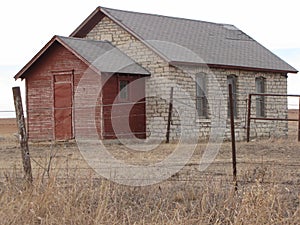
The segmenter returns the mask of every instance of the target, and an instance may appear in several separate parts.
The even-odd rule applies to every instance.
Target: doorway
[[[54,134],[55,140],[68,140],[73,138],[73,128],[72,124],[73,116],[72,104],[73,96],[73,72],[64,73],[55,73],[53,77],[54,85]]]

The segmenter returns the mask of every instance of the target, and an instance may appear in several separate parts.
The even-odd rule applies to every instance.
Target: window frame
[[[123,79],[119,79],[118,85],[119,99],[121,101],[128,101],[129,99],[129,82],[130,84],[129,80]],[[122,83],[125,83],[125,86],[122,85]],[[122,95],[125,93],[125,96]]]
[[[207,91],[207,74],[205,73],[197,73],[195,77],[196,95],[196,106],[197,116],[200,118],[207,119],[208,117],[208,108]]]
[[[237,76],[233,74],[227,76],[227,91],[230,83],[232,87],[233,105],[234,116],[236,119],[238,115],[237,110]],[[228,115],[228,119],[230,116],[230,110],[229,99],[229,95],[228,98],[228,105],[227,109],[228,113],[227,113]]]
[[[264,117],[266,116],[265,109],[265,97],[263,96],[256,96],[256,117]],[[255,78],[255,87],[256,93],[265,93],[265,81],[266,79],[264,77],[260,76]]]

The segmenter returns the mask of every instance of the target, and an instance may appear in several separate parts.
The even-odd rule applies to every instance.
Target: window
[[[121,100],[127,100],[129,96],[128,91],[128,85],[129,81],[124,80],[120,80],[119,83],[119,93],[120,91],[119,95]]]
[[[265,100],[264,96],[256,96],[256,116],[259,117],[264,117],[265,115]],[[256,93],[265,93],[265,78],[261,77],[258,77],[255,79]]]
[[[227,77],[227,87],[228,87],[230,83],[232,87],[233,97],[233,105],[234,117],[237,117],[237,97],[236,99],[237,93],[236,95],[237,91],[236,85],[237,81],[237,77],[234,75],[230,75],[228,76]],[[228,118],[230,115],[229,100],[229,96],[228,99]]]
[[[206,91],[207,85],[207,79],[206,74],[202,73],[198,73],[200,74],[196,74],[196,106],[197,112],[199,117],[203,118],[207,118],[208,116],[208,111],[207,107],[208,107],[206,94],[207,90]]]

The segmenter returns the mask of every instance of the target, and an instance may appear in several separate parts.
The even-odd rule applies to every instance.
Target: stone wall
[[[196,135],[203,139],[207,139],[211,133],[212,120],[217,122],[221,118],[226,121],[225,138],[230,138],[230,130],[228,129],[229,121],[227,114],[227,102],[228,96],[227,75],[235,75],[237,78],[237,109],[238,115],[236,119],[236,135],[238,140],[244,140],[246,136],[246,122],[247,102],[248,94],[255,92],[255,78],[261,76],[265,78],[265,92],[274,93],[286,94],[287,90],[287,78],[278,73],[265,73],[236,70],[209,68],[205,66],[198,67],[186,66],[175,67],[170,65],[164,60],[162,56],[150,49],[147,45],[138,40],[121,27],[105,16],[89,33],[85,38],[96,40],[108,40],[145,68],[151,73],[151,77],[146,81],[146,92],[147,130],[149,139],[164,139],[166,132],[168,113],[168,105],[171,87],[174,86],[174,109],[172,117],[171,134],[171,139],[178,139],[182,133],[186,136],[192,135]],[[195,74],[202,72],[208,74],[207,94],[209,102],[209,113],[208,118],[202,119],[198,117],[195,107],[196,89],[195,82]],[[252,121],[251,132],[251,137],[268,137],[272,135],[281,136],[287,134],[287,122],[279,121]],[[265,97],[266,117],[287,118],[287,98],[283,98]],[[255,116],[255,101],[253,98],[252,111]]]
[[[236,138],[239,140],[245,140],[246,136],[246,126],[248,106],[248,94],[256,92],[255,82],[255,78],[260,77],[265,77],[265,93],[287,94],[287,78],[280,73],[260,72],[255,72],[239,70],[221,69],[208,68],[208,67],[197,68],[185,67],[183,71],[188,71],[189,76],[194,76],[198,73],[203,72],[208,75],[207,92],[210,110],[209,111],[208,119],[197,118],[196,122],[199,127],[201,138],[207,138],[210,134],[210,127],[212,115],[212,111],[217,108],[222,111],[221,116],[227,120],[227,128],[225,131],[225,138],[230,139],[229,119],[227,115],[228,88],[227,83],[227,75],[235,75],[237,78],[237,82],[236,86],[237,90],[236,96],[237,100],[237,116],[235,119],[235,124]],[[286,121],[251,120],[251,138],[278,136],[283,136],[287,135],[288,125]],[[287,118],[288,114],[287,107],[287,97],[265,97],[265,116],[273,118]],[[256,96],[252,96],[251,111],[251,116],[256,118]],[[224,95],[221,97],[216,95],[215,93],[219,87]],[[227,102],[221,106],[223,108],[218,108],[224,100]],[[195,94],[195,86],[194,89],[194,96]]]

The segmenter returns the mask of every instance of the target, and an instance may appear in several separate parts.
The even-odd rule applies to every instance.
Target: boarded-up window
[[[128,100],[129,96],[128,89],[128,85],[129,81],[125,80],[120,80],[119,83],[119,90],[120,94],[119,95],[121,100]]]
[[[256,116],[259,117],[264,117],[265,115],[265,100],[264,96],[256,96]],[[256,93],[265,93],[265,78],[261,77],[258,77],[255,79]]]
[[[227,85],[228,87],[230,83],[232,87],[233,97],[233,105],[234,117],[237,117],[237,77],[234,75],[230,75],[228,76],[227,77]],[[230,116],[229,99],[228,97],[228,117]]]
[[[201,118],[207,118],[208,116],[208,104],[206,95],[207,91],[207,77],[205,73],[198,73],[200,74],[196,74],[196,107],[198,115]]]

